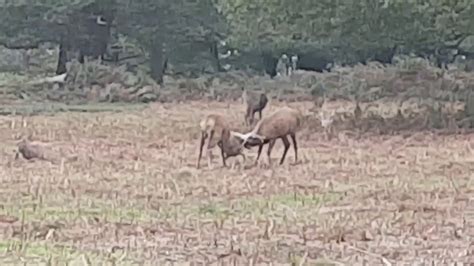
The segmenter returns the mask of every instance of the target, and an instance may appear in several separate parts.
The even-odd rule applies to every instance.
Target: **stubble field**
[[[201,169],[195,169],[199,139],[198,121],[207,114],[215,112],[224,114],[243,124],[244,107],[238,103],[218,103],[190,102],[179,104],[151,104],[142,110],[93,113],[60,113],[27,117],[15,116],[0,116],[0,264],[5,265],[24,263],[32,265],[192,265],[396,265],[437,262],[443,264],[454,262],[473,263],[474,211],[474,150],[471,135],[440,135],[426,132],[398,135],[344,135],[327,140],[321,131],[303,129],[298,135],[300,161],[295,165],[292,146],[283,165],[277,164],[283,150],[281,141],[277,141],[272,154],[272,167],[253,166],[257,148],[247,151],[246,167],[223,168],[217,148],[214,152],[214,169],[208,169],[206,158],[201,161]],[[34,140],[46,143],[50,152],[59,158],[55,162],[15,160],[16,143],[29,133]],[[288,104],[306,112],[312,107],[312,103],[301,102]],[[267,114],[283,103],[273,103],[263,113]],[[260,160],[266,161],[266,147]]]

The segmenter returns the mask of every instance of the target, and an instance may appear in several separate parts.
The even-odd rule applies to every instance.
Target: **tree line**
[[[123,59],[122,48],[116,41],[118,36],[124,36],[139,47],[145,56],[151,75],[156,81],[161,82],[165,71],[171,63],[177,72],[185,70],[196,73],[225,71],[226,52],[233,61],[233,68],[253,69],[274,76],[278,59],[282,53],[298,55],[298,68],[320,71],[334,63],[345,64],[365,63],[371,60],[389,63],[395,54],[415,54],[419,56],[433,58],[439,66],[453,60],[454,56],[461,54],[473,58],[474,12],[474,2],[469,0],[361,0],[357,1],[333,0],[300,0],[296,2],[288,0],[275,1],[269,0],[177,0],[173,1],[157,0],[54,0],[2,0],[0,4],[0,45],[13,49],[31,49],[47,42],[58,45],[60,49],[56,73],[60,74],[66,72],[66,63],[74,58],[82,62],[89,57],[116,63]]]

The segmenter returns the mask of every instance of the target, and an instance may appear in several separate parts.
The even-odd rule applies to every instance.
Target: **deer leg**
[[[211,144],[214,134],[214,130],[211,130],[210,132],[209,139],[207,147],[208,149],[212,148],[211,147],[210,148]]]
[[[271,164],[271,153],[275,143],[275,141],[273,138],[269,143],[267,151],[268,163],[270,166]]]
[[[214,130],[211,130],[208,140],[207,149],[208,166],[210,168],[212,168],[212,154],[211,145],[212,139],[214,135]]]
[[[259,117],[261,121],[262,118],[262,110],[259,110]]]
[[[239,154],[242,156],[243,160],[243,164],[245,164],[246,160],[246,156],[242,153]]]
[[[199,170],[200,165],[200,161],[202,157],[202,153],[203,147],[204,146],[207,135],[205,132],[202,132],[201,140],[200,145],[199,155],[198,157],[197,166],[196,166]]]
[[[252,126],[255,118],[255,114],[256,110],[250,110],[250,115],[251,119],[250,123]]]
[[[297,163],[298,159],[298,154],[297,149],[298,151],[297,144],[295,133],[291,133],[290,135],[292,140],[295,154],[295,163]]]
[[[258,150],[257,157],[255,161],[255,163],[256,165],[258,161],[262,151],[263,147],[264,144],[262,144],[264,143],[260,144]]]
[[[223,147],[221,149],[221,155],[223,163],[223,166],[226,167],[227,167],[226,162],[226,157]]]
[[[250,107],[247,107],[245,116],[245,120],[246,126],[249,126],[250,124],[250,119],[251,111]]]
[[[282,157],[280,161],[280,166],[283,163],[289,148],[290,144],[288,140],[287,136],[284,136],[280,138],[282,139],[284,146],[284,151]]]
[[[211,149],[207,149],[207,154],[208,164],[208,168],[212,169],[212,160],[213,154],[212,156],[212,151]]]

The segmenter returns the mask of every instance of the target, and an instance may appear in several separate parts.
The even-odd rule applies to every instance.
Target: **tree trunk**
[[[163,50],[163,42],[159,41],[156,41],[152,47],[150,53],[150,64],[151,76],[158,84],[162,85],[163,83],[163,78],[166,67],[167,62],[166,57]]]
[[[62,40],[61,41],[59,47],[59,51],[58,62],[56,72],[57,75],[59,75],[63,74],[67,72],[66,64],[67,62],[67,52],[65,48],[65,46]]]
[[[214,41],[210,43],[210,49],[212,56],[213,57],[217,73],[218,72],[222,72],[223,70],[220,63],[219,54],[217,43],[217,41]]]
[[[276,67],[278,60],[279,59],[274,58],[272,54],[269,52],[266,51],[261,54],[262,63],[264,68],[265,73],[266,73],[272,77],[276,76]]]
[[[83,47],[79,47],[78,58],[77,58],[80,64],[84,64],[85,62],[85,57],[84,53],[85,54],[82,49],[83,49]]]

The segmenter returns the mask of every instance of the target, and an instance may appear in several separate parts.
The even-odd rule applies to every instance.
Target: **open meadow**
[[[254,166],[257,148],[244,151],[247,157],[244,168],[238,163],[240,157],[229,159],[229,168],[223,168],[218,149],[214,150],[213,169],[208,169],[206,156],[201,162],[201,169],[196,169],[200,133],[198,123],[207,114],[220,112],[243,126],[244,106],[238,102],[215,102],[193,101],[182,103],[154,103],[138,108],[116,112],[60,112],[30,116],[0,116],[0,264],[49,265],[180,265],[382,265],[417,265],[432,263],[473,262],[474,254],[474,147],[471,134],[439,134],[426,131],[383,135],[336,132],[333,138],[326,138],[322,131],[307,126],[297,133],[299,148],[299,162],[294,165],[294,152],[291,146],[283,165],[277,165],[284,148],[278,139],[272,154],[272,167]],[[16,143],[26,135],[46,144],[48,150],[58,159],[52,161],[15,159]],[[312,101],[287,103],[311,117]],[[274,101],[264,111],[265,116],[285,103]],[[331,102],[331,108],[346,108],[343,102]],[[259,161],[266,162],[266,146]]]

